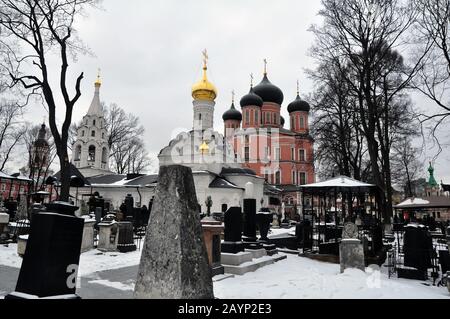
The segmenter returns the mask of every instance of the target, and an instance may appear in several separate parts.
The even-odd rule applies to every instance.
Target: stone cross
[[[344,239],[356,239],[358,236],[358,227],[353,223],[349,223],[351,222],[347,223],[344,226],[342,237]]]

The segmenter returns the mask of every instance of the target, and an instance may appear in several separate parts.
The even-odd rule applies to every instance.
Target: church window
[[[245,135],[245,143],[248,144],[250,143],[250,136],[249,135]]]
[[[275,160],[280,160],[280,148],[275,148]]]
[[[95,156],[96,150],[95,146],[90,146],[89,149],[88,157],[88,161],[93,162],[95,162]]]
[[[256,110],[255,113],[255,124],[258,124],[259,122],[259,111]]]
[[[291,148],[291,160],[294,161],[295,161],[295,148]]]
[[[80,161],[81,157],[81,145],[77,145],[79,146],[76,146],[75,153],[75,161]]]
[[[274,113],[272,113],[272,123],[275,124],[276,122],[276,114]]]
[[[202,114],[199,114],[199,119],[198,117],[199,121],[202,121]]]
[[[245,158],[245,162],[249,162],[250,160],[250,149],[247,145],[247,148],[246,146],[244,150]]]
[[[281,172],[279,171],[278,170],[275,174],[275,184],[280,185],[281,185]]]
[[[91,136],[94,137],[95,137],[95,133],[94,129],[91,133]]]
[[[304,119],[301,115],[300,120],[300,128],[303,129],[305,128]]]
[[[270,122],[270,114],[268,113],[266,113],[266,124],[269,124]]]
[[[83,129],[81,136],[84,137],[85,135],[85,131]]]
[[[304,172],[300,172],[299,175],[299,183],[300,185],[304,185],[307,184],[306,177],[306,173]]]
[[[96,124],[96,120],[93,120],[93,126],[97,125]]]
[[[107,150],[105,146],[102,150],[102,163],[105,164],[107,163],[108,157]]]
[[[295,130],[295,118],[293,117],[291,117],[291,130]]]
[[[296,177],[297,175],[295,171],[292,171],[292,184],[295,184],[293,185],[297,184]]]
[[[299,152],[299,161],[304,162],[306,161],[306,154],[304,149],[300,149]]]
[[[102,139],[106,138],[105,137],[105,134],[103,132],[102,134]]]
[[[250,124],[249,111],[250,110],[246,110],[245,115],[245,122],[248,126]]]

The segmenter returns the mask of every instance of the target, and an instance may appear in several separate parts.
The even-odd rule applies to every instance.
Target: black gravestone
[[[232,207],[225,213],[224,222],[225,226],[224,233],[224,241],[221,246],[222,253],[230,253],[235,254],[244,251],[244,246],[242,242],[242,212],[240,207]]]
[[[267,236],[270,229],[271,223],[273,221],[273,217],[272,213],[266,211],[262,211],[257,214],[256,215],[256,219],[260,233],[260,237],[259,241],[263,242],[267,242],[269,241]]]
[[[133,220],[134,206],[134,199],[131,194],[128,194],[125,198],[124,202],[125,206],[125,210],[126,214],[125,219],[129,220]]]
[[[16,288],[17,292],[43,297],[57,296],[75,294],[76,290],[76,273],[78,269],[84,223],[83,219],[72,216],[64,215],[53,213],[39,213],[34,216],[31,226],[31,232],[27,244],[27,248],[23,260]]]
[[[415,268],[419,270],[425,271],[432,266],[431,260],[433,248],[431,236],[425,227],[415,226],[405,226],[404,245],[404,265],[406,266]]]
[[[134,243],[134,239],[133,224],[130,222],[120,222],[118,223],[119,229],[119,235],[117,248],[120,252],[124,253],[134,251],[138,248],[136,246]]]
[[[247,242],[256,242],[257,238],[256,237],[256,199],[244,199],[244,241]]]

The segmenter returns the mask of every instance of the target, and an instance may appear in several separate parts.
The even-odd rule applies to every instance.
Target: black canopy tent
[[[327,224],[326,216],[330,206],[334,205],[334,211],[330,211],[334,214],[334,243],[337,244],[339,235],[338,204],[338,198],[341,198],[342,215],[342,219],[353,218],[353,210],[354,196],[356,199],[358,208],[363,200],[365,204],[369,200],[372,217],[375,210],[375,218],[379,221],[381,216],[377,206],[377,200],[372,201],[373,198],[377,199],[380,189],[375,185],[366,183],[344,176],[339,176],[326,181],[299,186],[299,189],[302,194],[302,206],[303,216],[311,215],[313,226],[317,223],[313,220],[318,219],[317,226],[317,231],[318,237],[317,241],[319,248],[321,241],[321,222],[320,217],[324,211],[325,220],[324,224],[326,232]],[[314,211],[315,199],[318,199],[317,215]],[[310,204],[307,206],[305,202],[308,197],[310,198]],[[345,198],[348,202],[348,209],[346,209],[344,202]],[[324,233],[325,237],[324,241],[326,241],[327,236]],[[334,250],[336,250],[336,245],[334,245]]]

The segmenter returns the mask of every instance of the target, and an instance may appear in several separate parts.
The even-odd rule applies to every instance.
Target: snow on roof
[[[347,188],[358,187],[375,187],[375,185],[371,184],[369,184],[350,178],[346,176],[341,176],[325,181],[312,184],[302,185],[301,188],[307,188],[312,187],[316,188],[325,187],[343,187]]]
[[[438,208],[450,208],[450,198],[443,196],[431,196],[429,197],[425,197],[421,198],[417,197],[413,198],[409,198],[394,207],[400,209],[416,209],[423,208],[421,209]]]
[[[425,205],[430,204],[430,202],[421,198],[411,198],[397,205],[399,207],[413,205]]]
[[[2,172],[0,172],[0,178],[9,179],[14,179],[13,177]]]

